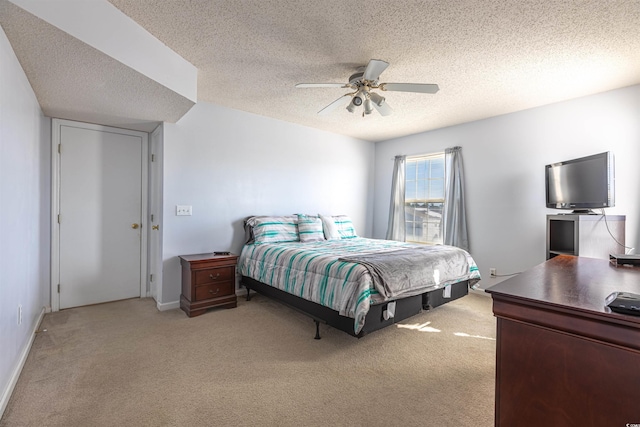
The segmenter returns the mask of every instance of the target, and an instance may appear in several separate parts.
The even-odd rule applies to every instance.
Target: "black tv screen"
[[[589,156],[551,164],[545,166],[546,186],[546,202],[547,208],[562,209],[572,209],[576,211],[587,211],[594,208],[600,208],[613,207],[615,203],[614,172],[614,158],[612,152],[606,152]]]

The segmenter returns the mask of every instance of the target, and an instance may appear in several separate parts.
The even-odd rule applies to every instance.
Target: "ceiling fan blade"
[[[337,108],[341,106],[346,106],[347,102],[351,100],[351,95],[347,94],[346,94],[337,99],[319,111],[318,112],[319,115],[325,115],[331,112]]]
[[[439,88],[437,84],[427,84],[405,83],[384,83],[379,85],[380,89],[384,91],[396,91],[407,92],[426,93],[433,94],[438,92]]]
[[[330,88],[334,87],[339,88],[343,88],[350,87],[350,85],[342,83],[300,83],[295,85],[296,88]]]
[[[381,60],[371,59],[368,64],[363,74],[363,80],[369,80],[374,81],[378,79],[380,75],[390,64]]]
[[[389,105],[385,102],[381,103],[381,105],[379,105],[374,102],[375,103],[371,103],[382,116],[387,116],[391,115],[393,111]]]

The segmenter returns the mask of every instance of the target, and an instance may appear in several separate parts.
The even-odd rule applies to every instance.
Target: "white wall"
[[[49,163],[50,121],[43,116],[33,91],[3,31],[0,28],[0,416],[3,412],[29,346],[35,327],[44,307],[49,305],[49,260],[50,232],[49,219],[50,192]],[[18,305],[22,305],[23,324],[18,325]]]
[[[446,147],[461,146],[465,171],[468,222],[470,234],[471,252],[484,278],[480,286],[485,288],[505,279],[489,279],[488,269],[495,266],[499,275],[521,271],[545,261],[546,215],[559,212],[545,207],[544,166],[550,163],[611,150],[616,155],[616,206],[607,210],[607,214],[622,214],[627,216],[626,229],[627,245],[637,246],[640,241],[640,166],[640,85],[621,89],[551,105],[382,142],[376,143],[374,216],[373,237],[383,238],[387,228],[393,157],[400,154],[411,155],[441,151]]]
[[[238,254],[244,242],[243,218],[252,215],[282,215],[298,213],[349,214],[360,236],[371,236],[372,219],[374,143],[342,136],[202,102],[195,105],[178,123],[164,125],[164,242],[163,247],[164,269],[162,297],[162,304],[178,301],[180,293],[180,271],[178,255],[201,253],[217,250],[230,250]],[[176,205],[193,205],[193,216],[175,216]]]

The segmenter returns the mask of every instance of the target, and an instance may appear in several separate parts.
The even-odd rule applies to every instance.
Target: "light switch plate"
[[[191,216],[192,214],[192,206],[190,205],[176,205],[176,216]]]

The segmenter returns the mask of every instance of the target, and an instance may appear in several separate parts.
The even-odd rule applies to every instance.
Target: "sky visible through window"
[[[444,153],[433,155],[407,158],[405,174],[405,185],[406,241],[430,244],[442,244],[442,213],[444,205]]]

